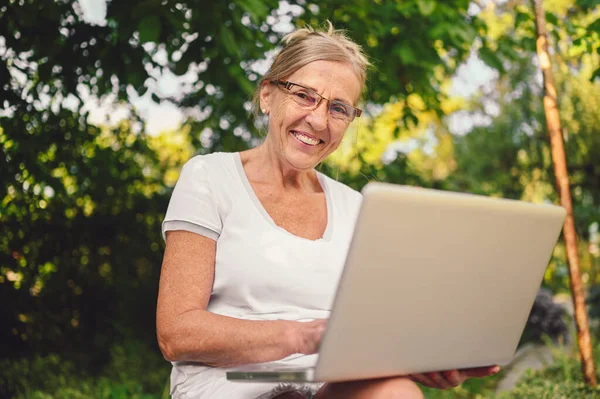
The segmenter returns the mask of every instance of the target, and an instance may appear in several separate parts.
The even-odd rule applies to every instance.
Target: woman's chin
[[[321,162],[322,158],[317,154],[307,154],[302,152],[294,151],[288,151],[285,157],[287,161],[294,169],[303,171],[307,171],[313,169]]]

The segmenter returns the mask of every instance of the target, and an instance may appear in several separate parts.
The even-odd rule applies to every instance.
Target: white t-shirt
[[[319,318],[328,318],[336,287],[341,274],[362,197],[360,193],[318,172],[318,178],[326,197],[328,221],[324,236],[315,241],[296,236],[276,225],[256,196],[244,171],[239,153],[216,153],[194,157],[185,164],[172,195],[162,227],[163,238],[167,230],[187,230],[217,240],[214,284],[207,310],[217,314],[249,320],[274,320],[278,319],[307,321]],[[206,366],[200,363],[174,362],[171,377],[171,393],[178,398],[253,398],[272,389],[276,384],[230,382],[225,379],[225,369]],[[298,354],[279,361],[286,364],[305,365],[315,364],[316,355],[307,356]]]

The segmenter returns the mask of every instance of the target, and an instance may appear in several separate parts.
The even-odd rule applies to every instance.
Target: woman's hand
[[[452,370],[440,372],[435,372],[409,375],[409,378],[427,387],[441,389],[454,388],[461,384],[467,379],[473,377],[486,377],[495,374],[500,370],[500,366],[488,366],[490,367],[485,367],[457,370]]]
[[[318,319],[308,322],[294,322],[295,332],[295,350],[297,353],[308,354],[313,354],[317,352],[327,323],[327,319]]]

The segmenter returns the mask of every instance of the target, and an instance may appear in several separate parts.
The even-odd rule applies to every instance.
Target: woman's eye
[[[315,101],[315,98],[308,93],[306,92],[300,91],[295,93],[295,95],[299,98],[306,101],[313,102]]]
[[[335,113],[342,115],[349,115],[347,108],[341,105],[332,105],[331,107],[331,111],[333,111]]]

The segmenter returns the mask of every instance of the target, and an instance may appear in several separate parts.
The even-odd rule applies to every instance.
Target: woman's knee
[[[368,388],[370,390],[369,395],[364,397],[376,398],[405,399],[423,399],[424,397],[422,392],[415,382],[407,378],[401,377],[390,378],[379,380],[374,380]]]
[[[398,399],[424,399],[423,394],[419,387],[410,379],[402,377],[391,378],[327,384],[318,392],[316,399],[335,399],[339,398],[350,399],[377,399],[381,398]]]

